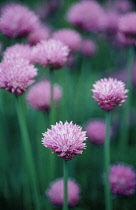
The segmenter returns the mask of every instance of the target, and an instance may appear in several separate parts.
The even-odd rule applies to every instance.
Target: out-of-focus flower
[[[47,196],[52,203],[58,206],[63,206],[64,188],[63,178],[59,178],[61,179],[57,179],[56,181],[52,182],[49,188],[46,193],[47,195]],[[80,188],[79,186],[74,180],[68,179],[68,204],[71,208],[72,207],[78,204],[78,203],[80,199]]]
[[[55,124],[57,125],[52,125],[50,130],[49,128],[48,131],[44,133],[43,134],[42,144],[46,147],[52,149],[54,154],[55,153],[56,153],[65,160],[70,160],[74,158],[77,154],[82,154],[83,151],[81,150],[85,149],[86,145],[87,144],[83,143],[86,139],[86,132],[81,130],[83,129],[82,128],[71,122],[70,123],[66,122],[64,124],[61,122],[57,123]]]
[[[69,10],[67,16],[67,20],[75,26],[77,26],[82,29],[85,30],[92,32],[96,32],[102,29],[103,28],[103,24],[104,12],[101,6],[95,1],[92,1],[86,0],[73,4],[72,6]]]
[[[3,59],[5,60],[9,58],[9,59],[14,58],[12,59],[16,58],[20,58],[27,59],[31,64],[32,56],[32,50],[30,46],[29,45],[21,44],[16,44],[14,45],[9,47],[4,51],[3,55]]]
[[[31,45],[35,45],[40,42],[40,41],[49,39],[50,35],[50,31],[49,27],[44,25],[45,26],[41,26],[29,34],[28,39],[28,43]]]
[[[83,40],[81,46],[81,51],[83,54],[84,55],[88,57],[91,57],[95,55],[97,48],[96,50],[96,45],[95,44],[92,40],[86,39],[87,40]]]
[[[113,6],[117,12],[121,13],[123,13],[121,14],[126,13],[132,10],[133,6],[131,1],[127,0],[120,0],[122,1],[117,0],[113,2]]]
[[[106,126],[104,121],[96,120],[92,121],[90,121],[87,125],[86,127],[87,135],[89,138],[90,142],[94,143],[95,144],[103,144],[105,140]],[[110,135],[112,135],[113,131],[112,132],[112,128],[110,128]]]
[[[125,15],[124,15],[119,19],[119,23],[118,28],[120,33],[122,33],[125,38],[125,39],[129,40],[131,44],[136,44],[136,24],[135,26],[136,18],[136,12],[133,12],[129,13]]]
[[[33,48],[33,61],[38,63],[43,66],[49,66],[53,68],[54,69],[58,69],[65,65],[65,64],[67,60],[67,56],[69,55],[69,51],[70,51],[68,47],[61,42],[57,40],[51,39],[47,40],[49,41],[42,41],[39,43],[34,47]]]
[[[38,27],[40,22],[39,19],[34,12],[28,9],[27,7],[17,3],[9,3],[2,8],[2,10],[0,18],[0,31],[8,36],[13,38],[21,36],[25,36],[27,35]]]
[[[125,89],[125,84],[121,81],[116,80],[118,79],[109,78],[105,78],[96,82],[93,86],[94,89],[92,89],[93,95],[93,97],[98,104],[103,110],[108,111],[112,110],[113,109],[118,105],[120,105],[125,102],[125,98],[127,98],[127,96],[125,94],[129,91]]]
[[[112,35],[116,34],[118,30],[118,23],[120,15],[114,10],[107,10],[105,13],[105,19],[104,26],[104,30],[107,34]]]
[[[38,110],[48,111],[50,109],[50,105],[51,89],[51,85],[49,81],[47,80],[39,82],[38,83],[34,85],[30,88],[26,98],[31,107]],[[53,97],[55,105],[60,99],[62,95],[62,91],[60,86],[56,84],[55,84],[53,88],[54,88],[53,93],[54,91]]]
[[[81,43],[81,37],[79,33],[74,30],[70,29],[64,29],[60,30],[54,33],[53,36],[54,39],[59,40],[66,45],[73,51],[79,50]]]
[[[136,184],[136,174],[132,167],[122,164],[118,164],[111,166],[110,171],[110,177],[109,175],[110,185],[112,193],[116,194],[127,195],[132,195],[134,192]]]
[[[10,58],[12,59],[6,58],[0,65],[0,88],[2,88],[15,94],[15,95],[19,95],[23,94],[26,90],[26,88],[34,82],[34,78],[37,74],[37,70],[33,65],[29,64],[29,61],[25,59],[21,58]]]

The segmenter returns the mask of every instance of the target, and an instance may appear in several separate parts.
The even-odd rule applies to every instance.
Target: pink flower
[[[81,52],[86,56],[91,57],[95,55],[97,48],[96,50],[96,45],[95,44],[92,40],[86,39],[87,40],[83,40],[82,43],[81,48]]]
[[[122,1],[117,0],[113,2],[112,5],[118,12],[123,14],[124,13],[131,11],[133,6],[132,7],[132,2],[131,2],[128,0],[120,0]]]
[[[117,33],[118,29],[118,22],[120,17],[118,13],[114,10],[111,9],[111,10],[106,11],[105,15],[104,30],[107,34],[113,35]]]
[[[95,144],[103,144],[105,140],[105,136],[106,126],[104,121],[96,120],[92,121],[90,121],[87,125],[86,127],[87,135],[89,138],[90,142],[94,143]],[[112,129],[110,129],[110,134],[112,137]]]
[[[132,12],[130,13],[129,13],[125,15],[124,15],[120,18],[118,28],[119,28],[119,32],[122,33],[125,38],[130,40],[131,42],[131,44],[135,44],[136,42],[136,24],[135,26],[136,18],[136,12]]]
[[[0,88],[2,88],[11,92],[15,94],[15,95],[19,95],[23,94],[26,90],[26,88],[34,82],[33,78],[37,75],[37,70],[33,65],[29,64],[29,61],[22,58],[20,58],[8,59],[10,58],[6,59],[0,64]]]
[[[30,63],[32,59],[32,50],[30,46],[29,45],[21,44],[16,44],[7,48],[6,49],[4,52],[3,57],[4,55],[3,59],[5,60],[9,58],[9,59],[12,58],[20,58],[27,59]]]
[[[28,37],[28,41],[30,45],[35,45],[40,42],[40,41],[49,39],[50,35],[50,31],[49,27],[45,26],[40,26],[40,27],[30,33]]]
[[[79,50],[81,43],[81,37],[79,33],[74,30],[70,29],[64,29],[60,30],[54,33],[53,36],[54,39],[59,40],[64,44],[68,46],[70,49],[74,51]]]
[[[34,12],[33,12],[26,7],[20,4],[16,3],[12,3],[8,4],[2,8],[2,13],[0,19],[0,31],[1,31],[8,36],[14,38],[20,36],[25,36],[27,35],[38,27],[40,22],[38,18]]]
[[[91,1],[87,0],[86,1],[82,1],[74,4],[72,6],[69,10],[67,16],[67,20],[74,25],[79,27],[84,30],[90,31],[91,32],[95,32],[101,30],[103,27],[103,20],[104,12],[100,5],[95,1]]]
[[[26,98],[31,107],[38,110],[48,111],[50,108],[50,104],[51,90],[51,86],[49,81],[46,80],[44,81],[39,82],[30,88]],[[54,99],[55,105],[60,99],[62,94],[62,90],[61,90],[60,86],[55,84],[54,87]]]
[[[118,105],[120,105],[125,102],[125,98],[127,98],[127,96],[125,94],[129,91],[125,89],[125,85],[122,81],[118,81],[117,79],[110,78],[106,79],[106,78],[98,81],[93,85],[94,89],[92,90],[93,94],[93,98],[97,101],[98,104],[103,110],[108,111],[112,110],[113,109]]]
[[[74,155],[81,154],[82,154],[82,150],[85,149],[86,145],[87,144],[83,143],[86,139],[86,132],[81,130],[83,129],[82,128],[71,122],[70,123],[66,122],[64,124],[61,122],[57,123],[55,124],[57,125],[52,125],[51,128],[47,132],[43,133],[44,138],[43,136],[42,142],[44,146],[53,150],[53,153],[56,153],[65,160],[70,160],[76,156]]]
[[[55,69],[58,69],[64,66],[67,60],[67,55],[68,57],[69,51],[70,51],[68,47],[61,42],[57,40],[51,39],[47,40],[49,41],[42,41],[33,48],[33,58],[34,62],[36,62],[43,66],[50,66]]]
[[[110,185],[112,193],[116,194],[129,195],[133,194],[135,189],[136,183],[136,174],[132,167],[123,165],[124,164],[117,164],[112,166],[111,165],[110,171],[110,175],[109,177],[110,181]]]
[[[63,200],[64,194],[63,196],[64,187],[63,178],[59,178],[61,179],[57,179],[56,181],[52,182],[49,188],[46,193],[47,195],[47,196],[52,203],[58,206],[62,206],[63,204]],[[79,186],[74,180],[68,179],[68,204],[71,208],[72,207],[78,204],[78,203],[80,199],[80,188]]]

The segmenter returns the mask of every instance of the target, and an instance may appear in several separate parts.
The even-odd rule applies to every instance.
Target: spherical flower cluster
[[[110,185],[112,193],[117,194],[125,195],[129,195],[133,194],[135,189],[136,183],[136,174],[132,167],[121,164],[118,164],[111,166],[110,171],[110,177],[109,175]]]
[[[51,39],[47,40],[49,41],[42,41],[36,45],[33,49],[33,61],[38,63],[43,66],[50,66],[54,69],[58,69],[62,67],[66,63],[69,52],[70,51],[68,47],[61,42],[57,40]]]
[[[93,85],[94,89],[92,90],[93,94],[93,98],[97,101],[98,105],[104,110],[107,111],[109,111],[113,109],[118,105],[120,105],[125,102],[125,98],[127,98],[127,96],[125,94],[129,91],[125,89],[125,85],[122,81],[118,81],[117,79],[110,78],[106,78],[98,81]]]
[[[72,6],[69,10],[67,16],[67,20],[74,25],[79,27],[84,30],[90,31],[91,32],[95,32],[101,30],[103,27],[103,20],[104,12],[100,5],[95,1],[92,1],[86,0],[73,4]]]
[[[86,132],[81,130],[83,129],[82,128],[71,122],[70,123],[66,122],[64,124],[61,122],[57,123],[55,124],[57,125],[52,125],[51,128],[47,132],[43,133],[44,138],[43,136],[42,142],[44,146],[53,150],[53,153],[56,153],[65,160],[70,160],[76,156],[74,155],[81,154],[82,154],[82,150],[85,149],[86,145],[87,144],[83,143],[86,139]]]
[[[113,35],[117,33],[118,31],[118,25],[119,17],[120,17],[118,13],[114,10],[109,10],[107,11],[106,11],[105,15],[104,30],[107,34]]]
[[[15,95],[19,95],[23,94],[26,90],[26,88],[34,82],[33,78],[37,75],[37,70],[33,65],[29,64],[29,61],[22,58],[16,58],[12,59],[5,59],[0,65],[0,88],[2,88],[11,92],[15,94]]]
[[[54,39],[59,40],[66,45],[73,51],[79,50],[81,43],[81,37],[79,33],[74,30],[70,29],[64,29],[60,30],[54,33],[53,36]]]
[[[39,26],[39,19],[34,12],[33,12],[26,7],[20,4],[14,3],[10,3],[2,8],[2,13],[0,19],[0,31],[1,31],[8,36],[14,38],[20,36],[24,36],[28,34],[34,30]]]
[[[9,47],[4,51],[3,55],[3,59],[5,60],[9,58],[9,59],[14,58],[12,59],[16,58],[20,58],[27,59],[30,63],[32,59],[32,50],[30,46],[29,45],[21,44],[16,44],[14,45]]]
[[[91,142],[95,144],[103,144],[105,140],[106,126],[104,121],[96,120],[92,121],[90,121],[87,125],[86,127],[87,135],[89,138],[90,142]],[[110,134],[112,137],[112,128],[110,128]]]
[[[50,31],[49,27],[48,27],[44,25],[45,26],[41,26],[35,30],[30,33],[28,37],[28,43],[31,45],[35,45],[40,42],[40,41],[49,39],[50,35]]]
[[[125,15],[124,15],[120,18],[118,28],[119,28],[119,32],[122,33],[125,38],[130,41],[131,44],[135,44],[136,42],[136,28],[135,24],[136,20],[136,12],[133,12],[129,13]]]
[[[47,196],[52,203],[58,206],[62,206],[63,204],[64,191],[64,187],[63,178],[59,178],[61,179],[58,179],[52,183],[51,184],[49,188],[46,193],[47,195]],[[79,186],[74,180],[68,179],[68,204],[71,208],[72,207],[78,204],[78,203],[80,199],[80,188]]]
[[[84,55],[88,57],[91,57],[95,55],[97,48],[96,50],[96,45],[95,44],[92,40],[86,39],[87,40],[83,40],[82,43],[81,47],[81,51],[83,54]]]
[[[51,89],[51,85],[49,81],[48,80],[44,80],[44,81],[39,82],[30,88],[26,98],[31,107],[38,110],[48,111],[50,109],[50,105]],[[62,95],[62,91],[60,86],[55,84],[54,87],[54,91],[53,89],[54,94],[53,95],[54,103],[57,104],[57,103],[60,99]]]
[[[128,0],[123,0],[119,1],[117,0],[113,2],[112,5],[115,9],[116,11],[123,14],[124,13],[131,11],[133,6],[132,7],[132,2],[131,2]]]

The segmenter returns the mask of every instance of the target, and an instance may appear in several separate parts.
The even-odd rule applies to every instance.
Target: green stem
[[[68,182],[68,162],[64,160],[63,161],[63,169],[64,183],[64,197],[63,201],[64,199],[63,204],[63,210],[68,210],[68,186],[67,188]]]
[[[37,181],[35,168],[33,160],[31,147],[29,139],[28,131],[26,125],[24,112],[23,108],[23,104],[22,97],[20,96],[16,98],[16,105],[17,115],[19,123],[20,129],[22,140],[23,149],[25,162],[27,169],[28,174],[30,183],[32,184],[31,189],[32,187],[33,196],[35,205],[35,209],[38,210],[40,209],[40,205],[38,191]]]
[[[128,93],[128,97],[125,103],[123,112],[122,113],[122,119],[120,135],[120,139],[119,146],[121,153],[122,159],[124,159],[128,145],[129,135],[129,130],[130,114],[130,110],[132,98],[132,79],[133,73],[134,57],[134,49],[132,45],[129,49],[128,53],[128,57],[127,74],[127,88],[129,91]]]
[[[112,209],[111,204],[111,195],[110,190],[109,175],[110,158],[110,112],[106,112],[106,134],[104,146],[105,163],[105,200],[106,210],[110,210]]]

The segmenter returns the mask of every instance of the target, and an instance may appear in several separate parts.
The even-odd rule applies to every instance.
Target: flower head
[[[62,206],[63,204],[63,199],[64,195],[63,190],[64,192],[64,187],[63,178],[59,178],[61,179],[58,179],[52,183],[51,184],[49,188],[46,193],[47,195],[47,196],[52,203],[58,206]],[[75,206],[79,202],[80,196],[80,188],[79,186],[74,180],[68,179],[68,205],[71,207]]]
[[[23,94],[26,90],[26,88],[34,82],[33,78],[37,75],[37,70],[33,65],[29,64],[29,61],[22,58],[20,58],[8,59],[10,58],[6,59],[0,64],[0,88],[2,88],[11,92],[15,94],[15,95],[19,95]]]
[[[118,105],[120,105],[125,102],[125,98],[127,98],[127,96],[125,94],[129,91],[125,89],[125,85],[122,81],[118,81],[117,79],[110,78],[106,79],[106,78],[98,81],[93,85],[94,89],[92,90],[93,94],[93,98],[97,101],[98,105],[104,110],[109,111],[113,109]]]
[[[47,80],[39,82],[38,83],[34,85],[30,88],[26,98],[31,107],[38,110],[48,111],[50,107],[51,88],[50,82]],[[54,87],[54,93],[53,95],[55,104],[60,100],[62,93],[61,87],[59,85],[55,84]]]
[[[21,44],[15,44],[15,45],[8,47],[4,52],[3,56],[4,56],[3,58],[4,60],[10,58],[8,59],[15,58],[21,58],[26,59],[31,62],[32,58],[32,50],[30,46],[29,45]]]
[[[66,122],[64,124],[61,122],[57,123],[55,124],[57,125],[52,125],[51,128],[47,132],[43,133],[44,138],[43,136],[42,142],[44,146],[53,150],[53,153],[56,153],[65,160],[70,160],[76,156],[74,155],[81,154],[82,154],[82,150],[85,149],[86,145],[87,144],[83,143],[86,139],[86,132],[81,130],[81,127],[80,127],[75,124],[74,125],[71,121],[70,123]]]
[[[96,120],[92,121],[90,121],[87,125],[86,127],[87,135],[89,138],[90,142],[94,143],[95,144],[103,144],[105,140],[106,126],[104,121]],[[110,135],[112,135],[112,127],[110,130]]]
[[[111,166],[110,171],[110,175],[109,177],[110,181],[110,185],[112,193],[116,194],[129,195],[133,194],[135,189],[136,183],[136,174],[132,167],[121,164],[118,164]]]
[[[42,41],[35,46],[33,50],[33,58],[34,62],[36,62],[43,66],[50,66],[55,69],[58,69],[62,67],[66,63],[68,54],[69,54],[69,48],[61,42],[57,40],[51,39],[47,40],[49,41]]]
[[[50,31],[49,27],[48,27],[44,25],[45,26],[41,26],[30,33],[28,37],[28,43],[31,45],[35,45],[40,42],[40,41],[49,39],[50,35]]]
[[[136,18],[136,12],[131,12],[127,14],[122,16],[119,21],[119,25],[118,26],[119,32],[123,34],[125,38],[130,40],[131,42],[131,44],[135,44],[136,42],[136,24],[135,26]]]
[[[103,25],[103,20],[104,12],[100,5],[95,1],[94,1],[84,0],[86,1],[81,1],[72,5],[72,6],[69,10],[67,16],[67,20],[74,25],[79,27],[84,30],[90,31],[91,32],[95,32],[102,29]]]
[[[96,52],[97,48],[96,50],[96,45],[95,44],[92,40],[86,39],[87,40],[83,40],[82,43],[81,47],[81,51],[85,56],[90,57],[94,56]]]
[[[72,50],[75,51],[79,49],[81,44],[81,37],[79,33],[74,30],[70,29],[63,29],[61,30],[60,30],[54,33],[53,36],[54,39],[59,40],[66,45]]]
[[[14,38],[20,36],[24,36],[28,34],[34,30],[39,26],[39,19],[34,12],[33,12],[26,7],[20,4],[16,3],[12,3],[8,4],[2,8],[2,13],[0,19],[0,31],[1,31],[8,36]]]

